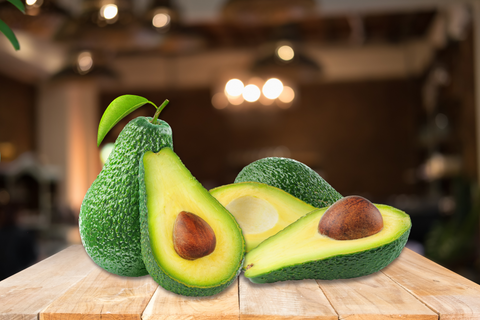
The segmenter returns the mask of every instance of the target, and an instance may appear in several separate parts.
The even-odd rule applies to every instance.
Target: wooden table
[[[161,288],[148,276],[137,278],[119,277],[106,272],[94,264],[86,254],[82,246],[75,245],[5,280],[0,283],[0,319],[203,319],[419,319],[480,319],[480,286],[450,271],[407,249],[402,252],[401,256],[385,269],[373,275],[347,280],[323,281],[308,280],[259,285],[251,283],[242,276],[227,290],[213,297],[193,298],[176,295]]]

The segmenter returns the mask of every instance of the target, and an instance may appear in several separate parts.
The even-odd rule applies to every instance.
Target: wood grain
[[[441,320],[452,319],[480,319],[480,286],[469,280],[421,256],[410,250],[405,248],[399,257],[387,267],[381,271],[390,278],[438,313]]]
[[[161,287],[158,288],[144,312],[142,319],[147,320],[182,320],[187,319],[204,320],[219,319],[228,320],[239,319],[238,279],[224,291],[216,295],[208,297],[187,297],[175,294],[166,290]]]
[[[40,320],[57,320],[94,319],[141,319],[141,315],[158,286],[150,276],[138,277],[139,278],[117,276],[107,272],[98,267],[45,309],[40,314]]]
[[[38,313],[63,294],[70,288],[90,273],[96,266],[88,256],[81,245],[75,245],[32,266],[0,282],[0,319],[20,319],[24,320],[31,319],[38,319]]]
[[[289,281],[266,284],[256,284],[252,283],[242,275],[240,278],[240,319],[260,319],[264,320],[279,319],[323,319],[336,320],[339,318],[323,293],[319,288],[315,280]]]
[[[351,279],[327,281],[325,280],[317,280],[319,285],[338,314],[340,319],[348,318],[349,320],[362,319],[423,319],[428,320],[438,319],[438,315],[382,273],[378,272],[371,275]]]

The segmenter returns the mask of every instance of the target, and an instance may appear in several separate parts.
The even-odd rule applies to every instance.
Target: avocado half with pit
[[[327,280],[352,278],[367,275],[381,270],[398,257],[406,243],[411,227],[410,217],[404,212],[389,206],[375,204],[384,222],[381,230],[372,235],[352,240],[337,240],[319,232],[320,221],[325,214],[328,208],[323,208],[310,212],[275,235],[267,239],[246,255],[244,267],[245,271],[244,275],[254,283],[267,283],[286,280],[319,279]],[[338,234],[343,234],[345,230],[337,228]]]
[[[280,189],[266,184],[255,182],[243,182],[220,186],[209,191],[235,218],[241,227],[246,243],[246,251],[248,252],[258,246],[261,242],[277,233],[307,213],[316,209],[316,208]]]
[[[148,272],[156,282],[169,291],[186,296],[209,296],[220,292],[229,286],[237,277],[243,264],[245,244],[241,229],[232,215],[194,178],[175,153],[169,148],[164,148],[157,153],[146,152],[141,160],[139,173],[141,240],[142,256]]]

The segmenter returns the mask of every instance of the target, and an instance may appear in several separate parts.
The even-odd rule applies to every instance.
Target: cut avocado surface
[[[254,182],[241,182],[215,188],[209,191],[224,207],[232,213],[242,229],[246,244],[246,252],[250,251],[263,241],[281,230],[307,213],[316,209],[308,204],[280,189],[262,183]]]
[[[245,260],[245,276],[255,283],[263,283],[287,280],[314,279],[323,279],[327,280],[351,278],[370,274],[379,271],[393,261],[400,253],[407,241],[411,226],[410,217],[402,211],[385,205],[375,205],[379,210],[383,218],[383,229],[374,235],[354,240],[335,240],[323,235],[318,232],[319,222],[327,208],[318,209],[309,213],[275,235],[269,238],[247,254]]]
[[[137,117],[129,122],[123,129],[116,140],[114,148],[101,171],[87,192],[82,203],[79,216],[79,230],[85,250],[95,263],[107,271],[122,276],[142,276],[148,274],[142,259],[140,243],[139,204],[138,189],[138,178],[139,162],[144,152],[148,150],[157,152],[163,147],[172,145],[172,130],[166,122],[159,120],[154,124],[150,122],[153,118]]]
[[[235,179],[235,183],[248,181],[264,183],[281,189],[309,204],[317,208],[330,206],[342,197],[336,190],[317,173],[305,164],[290,158],[272,157],[267,157],[253,162],[243,168]]]
[[[216,294],[224,289],[233,282],[240,271],[243,263],[245,244],[241,229],[232,215],[194,178],[175,153],[169,148],[164,148],[158,153],[146,152],[141,163],[139,176],[142,243],[142,253],[147,270],[157,283],[166,289],[178,294],[189,296],[206,296]],[[188,220],[213,232],[215,240],[213,251],[207,255],[189,260],[190,253],[185,245],[180,242],[183,231],[173,231],[179,225],[184,226],[179,219]],[[177,250],[176,245],[185,247],[187,258],[180,256]],[[174,243],[175,234],[177,238]]]

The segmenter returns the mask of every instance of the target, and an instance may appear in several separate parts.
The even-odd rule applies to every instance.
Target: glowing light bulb
[[[227,95],[228,102],[233,105],[237,106],[242,104],[245,101],[242,95],[237,96],[235,97]]]
[[[283,89],[283,90],[279,97],[278,97],[280,101],[284,103],[288,103],[292,102],[295,97],[295,93],[293,89],[292,88],[288,86],[284,86]]]
[[[228,81],[225,87],[225,91],[227,95],[227,96],[236,97],[241,95],[244,89],[244,85],[242,81],[238,79],[232,79]]]
[[[117,16],[118,12],[118,7],[114,4],[107,4],[103,6],[102,6],[100,10],[100,15],[107,20],[109,20],[113,19]]]
[[[154,26],[157,28],[162,28],[167,26],[168,25],[169,25],[171,18],[169,14],[165,13],[156,13],[152,20],[153,27]]]
[[[243,91],[243,97],[246,101],[250,102],[254,102],[258,100],[260,98],[261,92],[259,88],[255,85],[254,84],[250,84],[246,86],[245,87]]]
[[[293,48],[288,45],[283,45],[277,49],[277,54],[279,58],[285,61],[289,61],[293,59],[294,55],[294,51]]]
[[[270,78],[272,79],[267,80],[262,89],[262,91],[265,97],[269,99],[275,99],[280,96],[282,92],[284,87],[282,82],[278,79],[274,78]]]
[[[26,0],[26,4],[29,6],[32,6],[36,4],[37,0]]]
[[[84,51],[79,54],[77,58],[77,66],[78,70],[81,74],[85,74],[86,73],[92,68],[93,64],[93,59],[91,53],[87,51]]]

